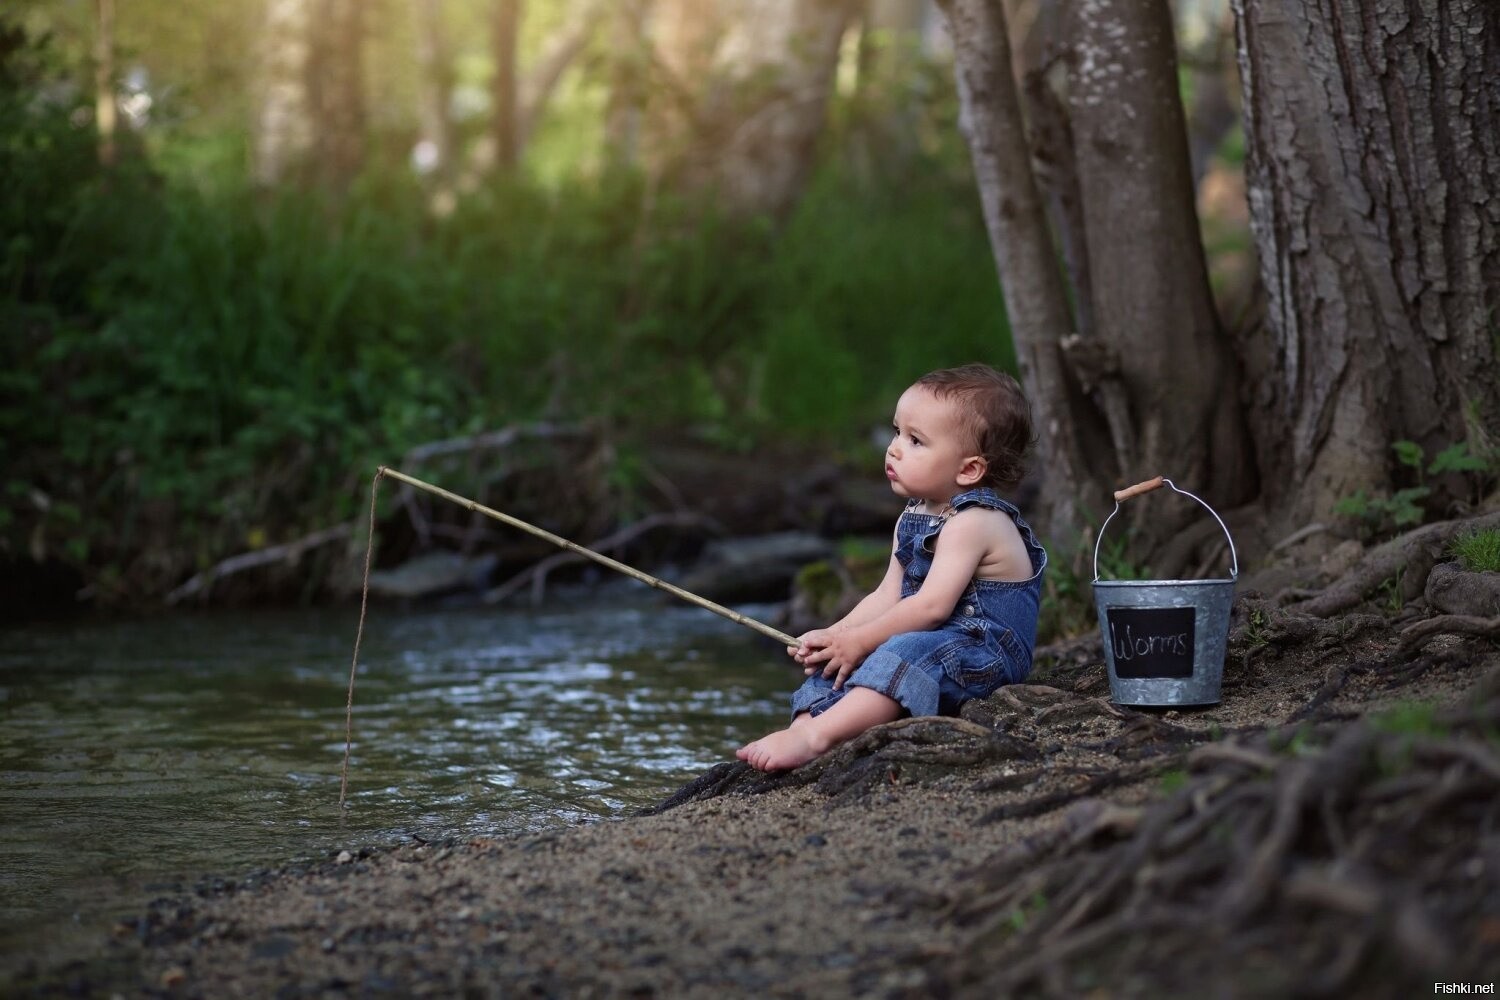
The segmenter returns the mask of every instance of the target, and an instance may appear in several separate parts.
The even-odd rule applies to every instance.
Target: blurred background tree
[[[789,448],[868,461],[861,450],[898,391],[923,370],[978,358],[1021,372],[1042,418],[1038,512],[1063,553],[1101,516],[1108,488],[1161,471],[1260,518],[1267,536],[1329,513],[1342,494],[1403,485],[1393,439],[1493,455],[1496,255],[1495,176],[1497,13],[1481,0],[1440,0],[1387,24],[1358,0],[1276,21],[1252,0],[1087,0],[651,0],[263,0],[185,5],[103,0],[19,0],[0,15],[0,233],[0,430],[6,449],[0,556],[17,576],[59,566],[98,603],[150,601],[225,556],[293,540],[353,516],[368,472],[425,443],[541,419],[596,427],[614,518],[689,500],[710,482],[662,482],[659,451],[670,441],[742,456]],[[503,475],[473,466],[453,471],[492,492]],[[327,567],[305,567],[310,597],[326,592]],[[1430,511],[1473,489],[1451,478]],[[1240,81],[1250,81],[1249,130],[1239,123]],[[1346,66],[1335,55],[1349,48],[1386,54]],[[1171,515],[1152,527],[1160,540],[1185,535]]]

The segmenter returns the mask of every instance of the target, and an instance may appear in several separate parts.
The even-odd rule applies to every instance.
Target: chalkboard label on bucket
[[[1195,644],[1195,609],[1191,607],[1156,608],[1112,607],[1106,611],[1115,675],[1121,678],[1183,678],[1192,676]]]

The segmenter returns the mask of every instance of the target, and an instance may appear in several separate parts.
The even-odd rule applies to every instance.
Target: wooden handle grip
[[[1115,491],[1113,495],[1116,502],[1121,502],[1132,497],[1160,488],[1164,483],[1164,477],[1158,476],[1152,479],[1138,483],[1121,490]]]

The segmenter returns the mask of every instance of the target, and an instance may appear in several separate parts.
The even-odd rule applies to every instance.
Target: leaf
[[[1421,470],[1424,454],[1422,447],[1418,444],[1409,440],[1399,440],[1392,445],[1393,449],[1396,453],[1398,460],[1403,464],[1416,469]]]
[[[1437,454],[1427,470],[1429,474],[1435,475],[1448,472],[1485,472],[1489,465],[1482,459],[1469,453],[1466,442],[1458,442],[1444,449]]]
[[[1357,517],[1365,517],[1370,513],[1371,503],[1363,490],[1359,490],[1352,495],[1341,499],[1336,503],[1334,509],[1336,513]]]
[[[1430,494],[1430,489],[1423,487],[1414,487],[1398,491],[1389,502],[1389,507],[1394,523],[1398,526],[1421,524],[1426,512],[1415,502]]]

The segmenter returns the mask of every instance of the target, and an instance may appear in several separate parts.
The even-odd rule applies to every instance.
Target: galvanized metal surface
[[[1215,704],[1220,700],[1222,675],[1234,589],[1238,574],[1237,553],[1227,527],[1214,509],[1201,499],[1164,478],[1159,482],[1202,505],[1225,532],[1231,559],[1231,576],[1226,579],[1194,580],[1138,580],[1100,581],[1098,573],[1098,554],[1105,530],[1120,508],[1120,499],[1100,529],[1094,552],[1094,597],[1103,640],[1112,700],[1118,704],[1144,706],[1183,706]],[[1175,637],[1158,635],[1112,635],[1110,610],[1128,609],[1149,612],[1193,608],[1191,666],[1188,676],[1120,676],[1122,665],[1116,659],[1131,659],[1144,648],[1144,656],[1176,661],[1169,665],[1180,666],[1186,661],[1186,648],[1174,648],[1162,654]],[[1186,633],[1178,634],[1184,646]],[[1144,484],[1149,490],[1157,484]],[[1158,618],[1174,619],[1169,614]]]

